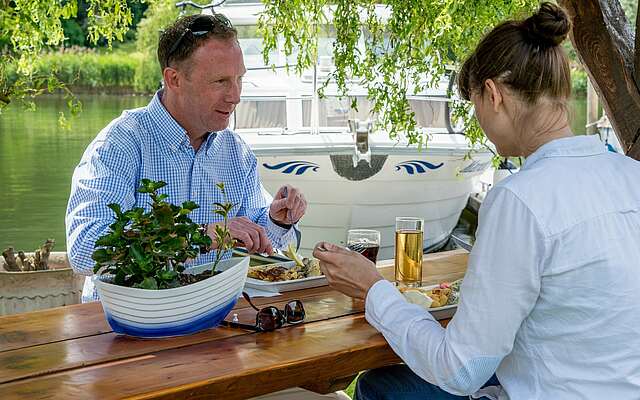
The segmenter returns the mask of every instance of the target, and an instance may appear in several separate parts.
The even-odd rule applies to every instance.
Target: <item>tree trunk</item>
[[[630,25],[618,0],[560,0],[559,3],[566,8],[572,19],[573,27],[570,36],[577,53],[589,76],[626,154],[640,161],[640,53],[635,54],[636,40],[634,32]]]

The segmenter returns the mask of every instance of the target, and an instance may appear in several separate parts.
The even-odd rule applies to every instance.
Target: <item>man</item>
[[[162,192],[168,194],[168,201],[177,204],[190,200],[200,205],[190,216],[196,223],[208,223],[207,231],[213,239],[214,223],[220,223],[212,211],[213,203],[225,201],[215,184],[224,181],[228,201],[235,204],[228,225],[231,235],[242,242],[249,252],[272,253],[274,247],[282,247],[293,239],[293,227],[306,211],[306,199],[297,189],[287,186],[280,189],[273,200],[262,186],[258,174],[256,157],[238,135],[227,128],[230,116],[239,102],[245,68],[235,29],[223,15],[207,16],[184,16],[161,33],[158,49],[158,57],[162,70],[164,85],[145,108],[126,111],[108,125],[88,147],[74,173],[66,220],[69,261],[77,273],[91,275],[94,263],[91,258],[96,239],[105,233],[113,219],[112,213],[106,204],[117,203],[124,209],[149,206],[149,197],[136,191],[142,178],[165,181],[167,185]],[[86,279],[82,301],[97,300],[91,279]],[[215,255],[213,251],[194,260],[193,265],[212,261]]]
[[[235,204],[228,226],[233,237],[242,241],[249,252],[272,253],[274,247],[283,247],[295,237],[293,227],[306,212],[306,200],[300,191],[288,185],[279,189],[273,200],[262,186],[258,175],[256,157],[241,139],[227,128],[230,116],[239,102],[245,68],[235,29],[223,15],[183,17],[162,32],[158,48],[158,58],[163,72],[164,88],[158,91],[148,106],[141,109],[126,111],[103,130],[87,149],[74,173],[66,220],[69,261],[76,272],[91,276],[94,263],[91,258],[96,239],[105,233],[112,220],[112,215],[106,204],[116,202],[126,210],[135,206],[148,207],[148,197],[136,192],[141,178],[166,181],[167,185],[162,192],[169,195],[168,201],[178,205],[188,199],[201,205],[190,216],[195,222],[208,224],[207,230],[213,239],[214,225],[213,203],[225,201],[214,184],[224,181],[227,200]],[[319,399],[349,399],[345,394],[320,395],[298,388],[292,388],[259,398],[272,400]],[[98,300],[92,282],[87,278],[83,292],[83,301]],[[196,258],[193,265],[213,261],[214,251]]]

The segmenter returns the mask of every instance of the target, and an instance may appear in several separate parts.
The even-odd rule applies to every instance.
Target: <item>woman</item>
[[[597,137],[573,136],[568,123],[567,101],[571,93],[569,65],[561,45],[571,27],[565,11],[550,3],[543,3],[537,13],[526,19],[505,22],[490,31],[462,67],[458,80],[462,96],[473,102],[478,122],[501,156],[526,156],[520,172],[501,181],[490,191],[480,210],[477,236],[463,284],[457,313],[445,330],[421,307],[407,303],[391,282],[385,281],[366,258],[329,243],[319,243],[314,252],[331,285],[349,296],[365,299],[366,319],[381,333],[406,364],[370,371],[361,376],[357,386],[357,400],[382,399],[460,399],[464,398],[519,399],[640,399],[640,163],[625,156],[607,152]]]

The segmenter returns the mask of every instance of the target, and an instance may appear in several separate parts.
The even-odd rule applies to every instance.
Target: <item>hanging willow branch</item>
[[[365,87],[372,102],[372,113],[378,115],[379,128],[385,129],[393,139],[405,134],[410,144],[423,145],[427,140],[416,128],[415,116],[410,107],[407,97],[439,83],[441,77],[446,76],[449,67],[456,67],[477,43],[483,34],[504,19],[531,12],[539,3],[534,0],[424,0],[417,1],[395,0],[386,1],[384,6],[376,6],[376,2],[369,0],[268,0],[258,22],[258,28],[265,40],[263,54],[265,61],[269,63],[268,53],[276,49],[281,39],[286,56],[296,55],[295,71],[299,74],[315,62],[316,43],[314,26],[325,26],[324,32],[330,32],[334,35],[333,58],[335,69],[324,83],[324,88],[331,79],[337,83],[341,95],[346,97],[349,80],[357,80]],[[468,106],[457,105],[455,115],[462,117],[469,124],[466,133],[473,143],[483,142],[483,134],[469,116]]]

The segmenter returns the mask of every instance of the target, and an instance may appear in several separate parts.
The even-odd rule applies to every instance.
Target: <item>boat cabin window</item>
[[[357,111],[350,109],[350,100],[327,96],[328,97],[319,100],[319,117],[318,115],[319,126],[334,127],[348,127],[348,119],[358,119],[362,121],[369,119],[373,119],[376,117],[370,115],[371,103],[365,96],[357,96]],[[415,116],[418,127],[431,128],[439,128],[446,129],[446,122],[445,103],[444,99],[423,99],[415,98],[409,100],[410,105],[415,114]],[[310,126],[311,114],[311,97],[302,100],[303,111],[302,122],[304,126]]]
[[[328,96],[319,100],[319,111],[318,120],[319,126],[332,127],[348,127],[348,119],[354,119],[365,120],[375,118],[369,115],[369,111],[371,107],[370,102],[366,97],[357,97],[358,112],[350,108],[350,99],[343,99],[333,96]],[[302,99],[302,120],[303,126],[310,126],[312,108],[311,106],[312,101],[310,96]]]
[[[445,102],[443,98],[442,100],[436,99],[409,99],[410,106],[415,115],[416,122],[418,127],[429,128],[441,128],[446,129],[446,121]]]
[[[244,99],[236,106],[235,115],[235,125],[234,129],[273,128],[286,128],[286,103],[284,98],[280,99],[257,100]]]

